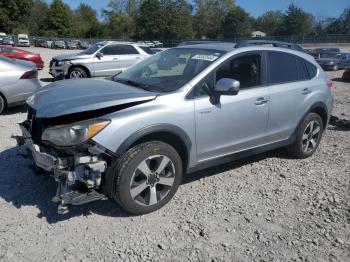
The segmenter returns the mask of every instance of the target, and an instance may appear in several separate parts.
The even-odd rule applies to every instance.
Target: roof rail
[[[298,51],[305,52],[303,48],[299,45],[298,44],[285,42],[269,40],[245,40],[247,41],[238,42],[235,47],[236,48],[249,46],[256,45],[271,45],[275,47],[289,48],[290,49]]]

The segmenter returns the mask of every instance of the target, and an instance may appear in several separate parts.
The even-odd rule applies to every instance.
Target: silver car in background
[[[79,53],[75,54],[61,55],[53,57],[50,63],[50,74],[57,79],[67,78],[72,79],[94,77],[105,77],[110,76],[122,71],[131,66],[154,54],[149,47],[128,42],[120,42],[106,41],[104,42],[100,42],[93,45],[89,48]]]
[[[8,58],[6,57],[0,56],[0,115],[6,107],[11,107],[19,104],[24,102],[34,91],[41,87],[39,82],[37,78],[38,74],[35,64],[31,62],[22,60]]]

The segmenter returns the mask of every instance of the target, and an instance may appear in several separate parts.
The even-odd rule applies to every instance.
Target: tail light
[[[28,71],[23,74],[20,78],[21,79],[33,79],[38,77],[38,72],[35,70],[31,70],[33,71]]]
[[[333,82],[330,80],[328,80],[327,83],[327,87],[330,89],[332,89],[333,86]]]

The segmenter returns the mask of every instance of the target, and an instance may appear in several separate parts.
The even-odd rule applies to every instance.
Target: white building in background
[[[266,33],[259,31],[255,31],[253,32],[252,32],[251,36],[254,37],[266,37]]]

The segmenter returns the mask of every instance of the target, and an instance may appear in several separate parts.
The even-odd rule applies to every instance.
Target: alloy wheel
[[[138,204],[148,206],[155,205],[165,197],[173,187],[175,180],[175,169],[174,164],[167,156],[161,155],[153,155],[143,160],[137,167],[132,177],[130,184],[130,193],[133,200]]]
[[[319,123],[317,121],[313,120],[309,122],[309,123],[304,131],[302,138],[302,150],[306,153],[312,152],[316,148],[320,138],[321,132],[321,127]]]
[[[82,72],[73,70],[74,71],[71,71],[70,75],[70,79],[76,79],[85,78],[84,74]]]

